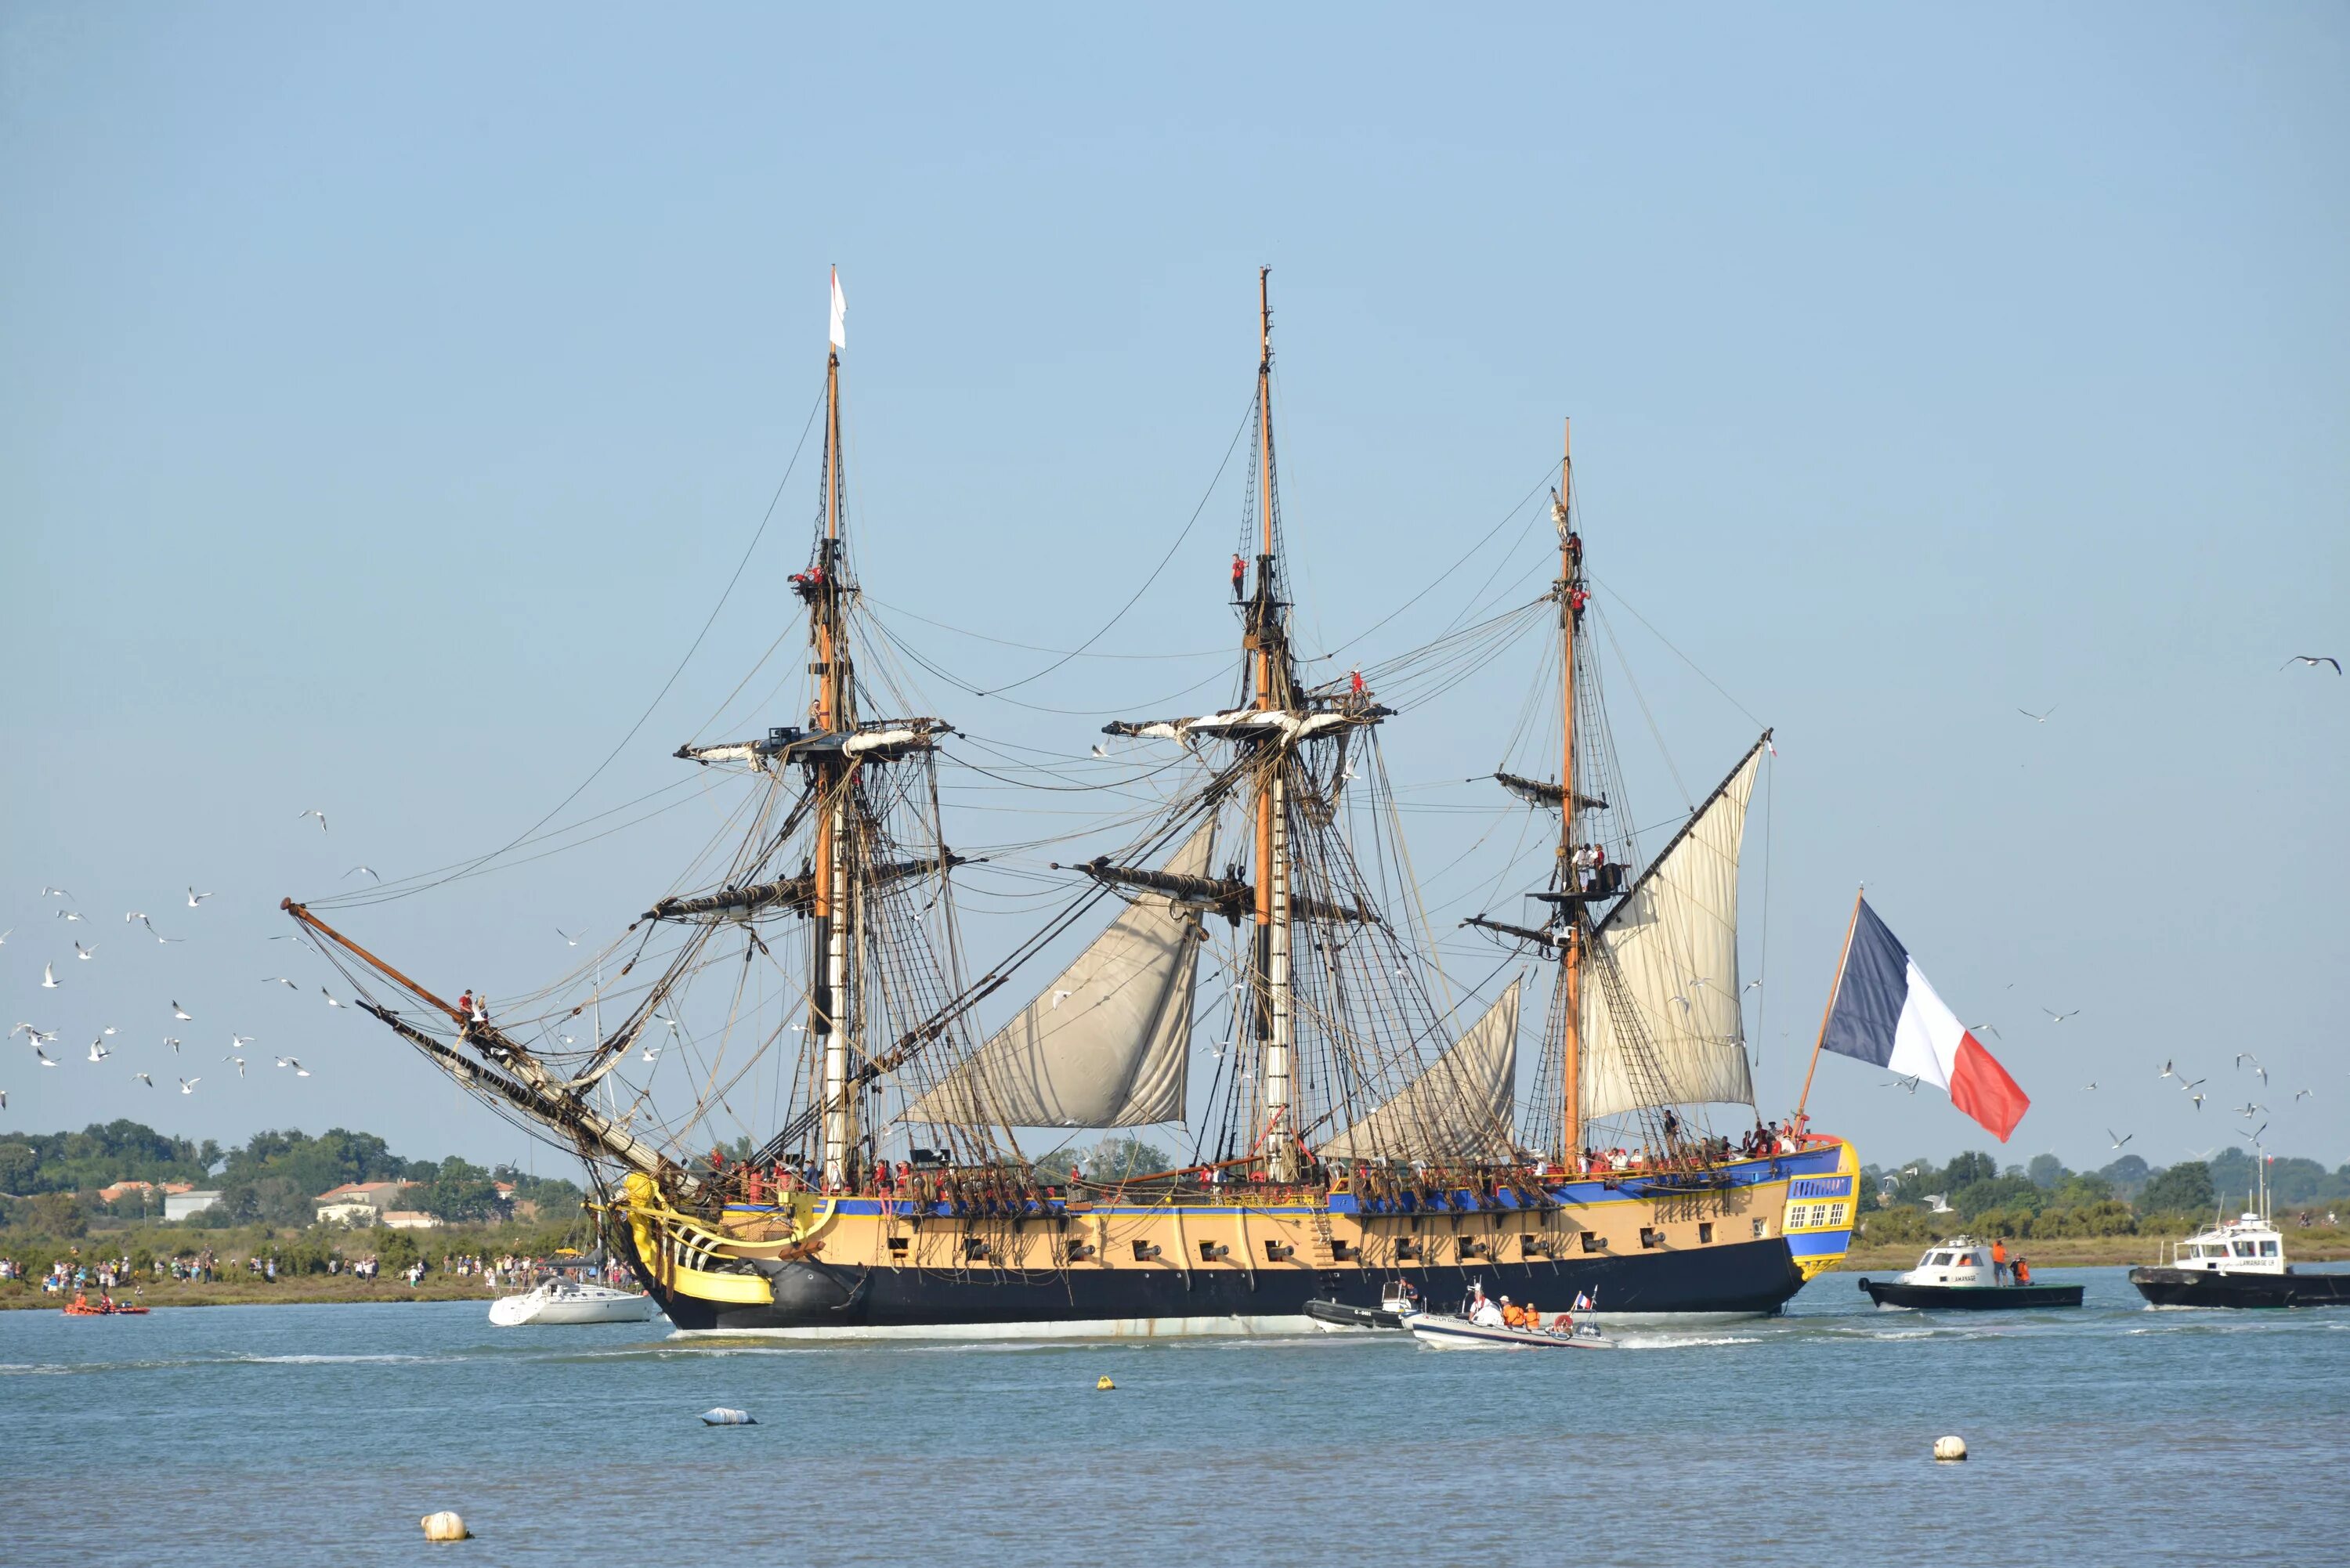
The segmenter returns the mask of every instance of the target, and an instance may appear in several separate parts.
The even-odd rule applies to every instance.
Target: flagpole
[[[1809,1092],[1844,974],[1865,890],[1865,882],[1856,892],[1856,898],[1827,1002],[1794,1118],[1798,1128],[1802,1126]]]

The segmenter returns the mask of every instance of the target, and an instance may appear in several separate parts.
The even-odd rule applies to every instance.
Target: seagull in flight
[[[2269,1080],[2269,1075],[2265,1066],[2256,1066],[2256,1072],[2263,1087],[2267,1086]]]
[[[190,886],[187,890],[188,898],[188,908],[198,908],[202,902],[214,895],[211,892],[198,893]]]
[[[2035,713],[2030,711],[2019,708],[2017,711],[2024,716],[2033,718],[2037,723],[2044,723],[2061,704],[2053,706],[2044,712]]]
[[[1914,1075],[1906,1079],[1897,1078],[1885,1081],[1885,1086],[1898,1086],[1914,1096],[1919,1081],[1918,1076]]]
[[[179,1078],[180,1091],[184,1095],[192,1095],[196,1084],[201,1082],[201,1076],[195,1079]]]
[[[2303,1097],[2314,1097],[2314,1088],[2304,1088],[2295,1092],[2293,1097],[2294,1103]]]
[[[257,1037],[245,1036],[232,1032],[232,1052],[245,1044],[252,1043]]]
[[[134,1078],[143,1083],[151,1089],[155,1086],[152,1078],[148,1073],[141,1071],[133,1073]]]
[[[144,912],[137,911],[125,912],[123,919],[126,924],[135,920],[144,922],[148,918]]]
[[[41,983],[44,988],[55,989],[59,987],[60,983],[55,977],[53,964],[44,962],[44,978]]]
[[[78,959],[85,962],[95,957],[95,947],[85,948],[77,940],[74,944]]]
[[[57,1061],[48,1057],[44,1050],[36,1044],[34,1048],[42,1066],[54,1068],[59,1064]]]
[[[302,1067],[297,1058],[288,1057],[276,1057],[273,1059],[278,1068],[292,1068],[299,1077],[310,1076],[309,1071]]]
[[[280,976],[276,977],[265,977],[264,983],[279,983],[290,990],[299,990],[298,984],[287,977]]]
[[[1993,1024],[1987,1023],[1964,1026],[1969,1033],[1981,1032],[1990,1033],[1996,1037],[2004,1038]]]
[[[1056,990],[1052,993],[1051,1007],[1056,1010],[1063,1000],[1074,994],[1073,991],[1066,990]]]
[[[2196,1110],[2199,1113],[2200,1106],[2204,1102],[2207,1096],[2200,1093],[2194,1093],[2189,1096],[2190,1100]]]
[[[2073,1016],[2076,1016],[2080,1010],[2076,1009],[2067,1012],[2060,1012],[2047,1009],[2043,1006],[2041,1010],[2049,1014],[2053,1023],[2059,1023]]]
[[[568,946],[576,947],[580,938],[567,932],[559,927],[556,929],[559,937],[563,938]]]
[[[175,1054],[179,1053],[182,1042],[177,1037],[165,1037],[163,1042]]]
[[[2171,1059],[2167,1059],[2161,1069],[2159,1076],[2166,1079],[2175,1077],[2175,1061]]]
[[[327,831],[328,824],[326,814],[321,810],[312,808],[297,814],[297,820],[314,816],[317,819],[322,831]]]
[[[101,1062],[112,1053],[104,1047],[100,1041],[95,1040],[90,1044],[88,1060],[94,1064]]]
[[[186,940],[166,937],[155,930],[151,922],[142,916],[141,922],[151,935],[154,935],[160,945],[183,941]]]
[[[13,927],[4,930],[0,930],[0,945],[5,945],[6,938],[13,932]]]
[[[648,1064],[655,1063],[660,1055],[660,1048],[657,1046],[648,1045],[641,1050],[641,1060]]]
[[[45,886],[41,890],[41,896],[46,897],[54,896],[65,898],[70,899],[72,896],[69,891],[61,888]]]
[[[364,865],[358,865],[346,873],[346,878],[364,873],[379,884],[383,880],[371,867]]]
[[[2182,1092],[2190,1093],[2208,1081],[2205,1077],[2190,1081],[2181,1080]]]
[[[2098,1086],[2097,1083],[2093,1081],[2083,1085],[2084,1091],[2095,1091]]]
[[[1107,754],[1104,747],[1097,742],[1092,745],[1090,749],[1090,755],[1097,759],[1107,759]]]
[[[84,921],[87,918],[77,911],[63,909],[55,912],[55,918],[60,919],[69,921]]]
[[[2135,1134],[2123,1136],[2116,1135],[2112,1129],[2106,1129],[2109,1138],[2113,1138],[2112,1148],[2118,1150],[2134,1138]]]
[[[319,991],[330,1007],[339,1008],[344,1005],[340,1001],[335,998],[322,986]]]
[[[2282,670],[2290,667],[2296,662],[2313,669],[2320,665],[2331,665],[2338,677],[2343,673],[2339,659],[2332,656],[2316,656],[2296,655],[2289,658],[2279,669]]]
[[[178,1020],[184,1021],[192,1021],[192,1015],[185,1012],[175,1000],[171,1002],[173,1017]]]
[[[1765,982],[1762,979],[1757,978],[1747,984],[1742,990],[1751,991],[1762,988]]]
[[[2237,1108],[2236,1114],[2247,1119],[2265,1110],[2266,1106],[2249,1102],[2245,1106]]]
[[[2234,1057],[2234,1068],[2240,1070],[2246,1060],[2252,1060],[2257,1066],[2257,1058],[2251,1052],[2238,1052]]]

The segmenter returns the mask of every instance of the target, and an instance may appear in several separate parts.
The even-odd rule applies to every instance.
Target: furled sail
[[[1586,1120],[1653,1106],[1710,1103],[1753,1103],[1751,1070],[1743,1041],[1737,946],[1738,871],[1744,821],[1763,748],[1760,741],[1596,929],[1596,938],[1611,958],[1646,1038],[1644,1050],[1624,1038],[1629,1029],[1616,1017],[1608,986],[1587,979],[1584,987],[1582,1110]]]
[[[1359,1159],[1382,1156],[1408,1159],[1493,1159],[1509,1156],[1516,1071],[1516,1042],[1521,981],[1515,980],[1461,1039],[1383,1105],[1318,1147],[1324,1157]]]
[[[907,1121],[941,1124],[1102,1128],[1141,1126],[1182,1120],[1197,954],[1202,940],[1195,917],[1162,893],[1142,892],[1040,995],[904,1115]],[[1165,862],[1163,870],[1182,877],[1200,877],[1209,864],[1214,826],[1212,815]]]

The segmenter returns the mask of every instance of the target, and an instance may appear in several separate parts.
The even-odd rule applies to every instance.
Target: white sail
[[[1340,1134],[1318,1146],[1323,1156],[1362,1160],[1378,1156],[1409,1159],[1486,1159],[1504,1158],[1510,1153],[1516,1069],[1516,1041],[1521,982],[1515,980],[1463,1037],[1392,1097]]]
[[[1586,968],[1583,984],[1582,1113],[1587,1120],[1659,1106],[1753,1102],[1752,1083],[1742,1033],[1737,939],[1739,860],[1744,821],[1762,753],[1759,742],[1635,888],[1599,925],[1596,939],[1607,948],[1645,1027],[1653,1072],[1627,1055],[1602,979]]]
[[[1026,1007],[904,1115],[907,1121],[941,1124],[1102,1128],[1150,1125],[1183,1119],[1196,956],[1201,941],[1196,920],[1164,895],[1141,891],[1120,916]],[[1203,875],[1212,846],[1212,816],[1167,859],[1162,869],[1183,877]]]

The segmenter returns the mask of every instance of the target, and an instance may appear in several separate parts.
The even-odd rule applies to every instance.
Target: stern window
[[[2279,1242],[2272,1241],[2264,1241],[2260,1243],[2260,1254],[2264,1257],[2273,1257],[2279,1255]]]
[[[1952,1254],[1946,1252],[1939,1252],[1930,1255],[1928,1260],[1928,1266],[1946,1266],[1951,1263]]]
[[[2238,1241],[2233,1244],[2236,1256],[2248,1258],[2255,1256],[2254,1244],[2248,1241]]]

